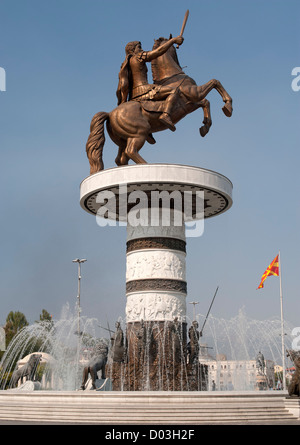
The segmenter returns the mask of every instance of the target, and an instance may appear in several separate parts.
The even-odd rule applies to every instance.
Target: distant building
[[[256,360],[227,360],[226,354],[218,354],[215,358],[210,355],[205,345],[200,345],[200,349],[201,353],[200,358],[200,363],[208,366],[208,390],[256,390],[273,388],[275,384],[274,362],[271,360],[265,360],[266,367],[263,375],[259,373],[256,364]]]

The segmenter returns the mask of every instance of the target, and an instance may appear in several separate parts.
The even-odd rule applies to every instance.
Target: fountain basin
[[[93,391],[83,392],[53,392],[39,391],[31,393],[13,393],[9,391],[0,391],[0,419],[5,420],[12,420],[41,423],[72,424],[135,425],[184,425],[248,423],[299,422],[299,417],[291,413],[286,405],[286,393],[282,391],[230,392],[220,392],[210,393],[205,391],[199,392],[113,392],[102,393]]]

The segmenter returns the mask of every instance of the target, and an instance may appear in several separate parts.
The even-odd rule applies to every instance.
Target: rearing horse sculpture
[[[90,165],[90,175],[104,169],[102,154],[105,141],[104,126],[105,120],[109,137],[119,148],[118,154],[115,161],[118,166],[127,165],[130,159],[138,164],[146,164],[145,160],[140,156],[139,151],[147,140],[151,144],[155,143],[152,133],[162,131],[167,128],[159,119],[162,108],[162,102],[149,100],[140,101],[132,100],[120,105],[109,113],[101,112],[95,114],[91,122],[90,133],[86,146],[86,150]],[[184,73],[179,64],[175,47],[171,46],[167,52],[151,62],[153,79],[154,84],[171,86],[179,91],[179,99],[173,108],[171,117],[174,125],[188,114],[199,108],[203,109],[204,116],[203,125],[200,129],[200,133],[203,138],[208,132],[212,123],[210,111],[210,104],[206,97],[212,89],[216,89],[224,101],[223,112],[229,118],[232,114],[232,99],[219,81],[214,79],[201,86],[197,85],[195,81]],[[168,40],[164,38],[160,38],[154,42],[154,49]]]

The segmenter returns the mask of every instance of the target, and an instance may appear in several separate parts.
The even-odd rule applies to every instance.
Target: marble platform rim
[[[173,163],[149,163],[145,164],[140,164],[121,166],[110,167],[93,174],[88,176],[85,178],[80,182],[80,186],[88,179],[96,175],[102,174],[109,171],[116,170],[125,169],[140,168],[144,169],[148,167],[152,168],[156,166],[179,167],[185,167],[193,169],[202,170],[208,172],[214,173],[218,175],[223,177],[231,183],[231,184],[233,188],[233,184],[231,180],[226,176],[225,175],[214,170],[194,165]]]

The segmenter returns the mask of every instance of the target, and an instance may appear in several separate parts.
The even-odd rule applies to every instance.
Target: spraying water
[[[80,317],[80,332],[78,332],[78,308],[71,310],[68,303],[63,307],[59,321],[41,322],[25,327],[13,339],[8,346],[0,364],[0,389],[9,388],[10,377],[16,366],[18,361],[29,354],[42,351],[50,358],[47,363],[42,364],[43,384],[42,389],[48,389],[66,391],[78,390],[82,377],[83,369],[93,355],[95,344],[100,340],[110,346],[108,339],[99,338],[99,321],[95,318]],[[246,316],[245,311],[241,309],[238,315],[228,320],[211,316],[207,318],[203,335],[200,339],[200,344],[204,343],[210,347],[211,358],[215,359],[224,354],[228,360],[242,361],[255,359],[258,352],[262,351],[266,359],[271,360],[276,364],[282,364],[281,349],[281,325],[280,320],[274,319],[260,321],[251,319]],[[153,332],[157,332],[162,338],[160,349],[156,351],[158,376],[157,391],[162,387],[161,376],[172,358],[167,356],[163,348],[165,332],[156,325],[146,334],[143,353],[130,362],[139,364],[139,370],[142,361],[144,391],[149,387],[150,369],[149,365],[152,353],[150,338]],[[186,381],[186,372],[183,344],[178,344],[181,354],[181,374],[183,388]],[[286,321],[285,326],[285,345],[290,348],[292,327]],[[126,359],[120,368],[120,391],[123,387],[123,380],[128,364]],[[172,375],[168,375],[167,386],[169,390],[174,390]],[[206,317],[200,314],[196,317],[201,327]],[[120,317],[119,321],[124,331],[126,331],[126,321]],[[129,371],[132,375],[133,386],[132,390],[136,390],[134,386],[134,375],[137,370],[133,368]],[[241,384],[246,385],[244,376],[240,375]],[[128,357],[132,352],[128,349],[126,353]],[[107,377],[112,378],[111,374]]]
[[[259,351],[263,351],[265,357],[274,361],[275,364],[282,364],[281,341],[281,322],[279,319],[255,320],[247,317],[244,309],[240,309],[236,316],[228,320],[214,317],[210,315],[206,323],[206,326],[201,341],[213,347],[214,355],[225,354],[229,360],[250,360],[254,359]],[[290,347],[292,340],[291,334],[292,326],[287,322],[285,322],[285,344]],[[204,315],[199,314],[199,325],[204,318]]]
[[[45,352],[50,359],[47,364],[43,364],[43,377],[44,385],[54,390],[76,390],[80,385],[84,365],[90,360],[97,337],[98,319],[92,318],[80,317],[80,332],[78,332],[78,310],[71,311],[69,304],[67,304],[63,307],[59,321],[50,322],[44,321],[23,328],[13,339],[10,343],[2,359],[0,366],[0,388],[3,389],[9,387],[8,382],[10,374],[15,368],[18,361],[32,352]]]

